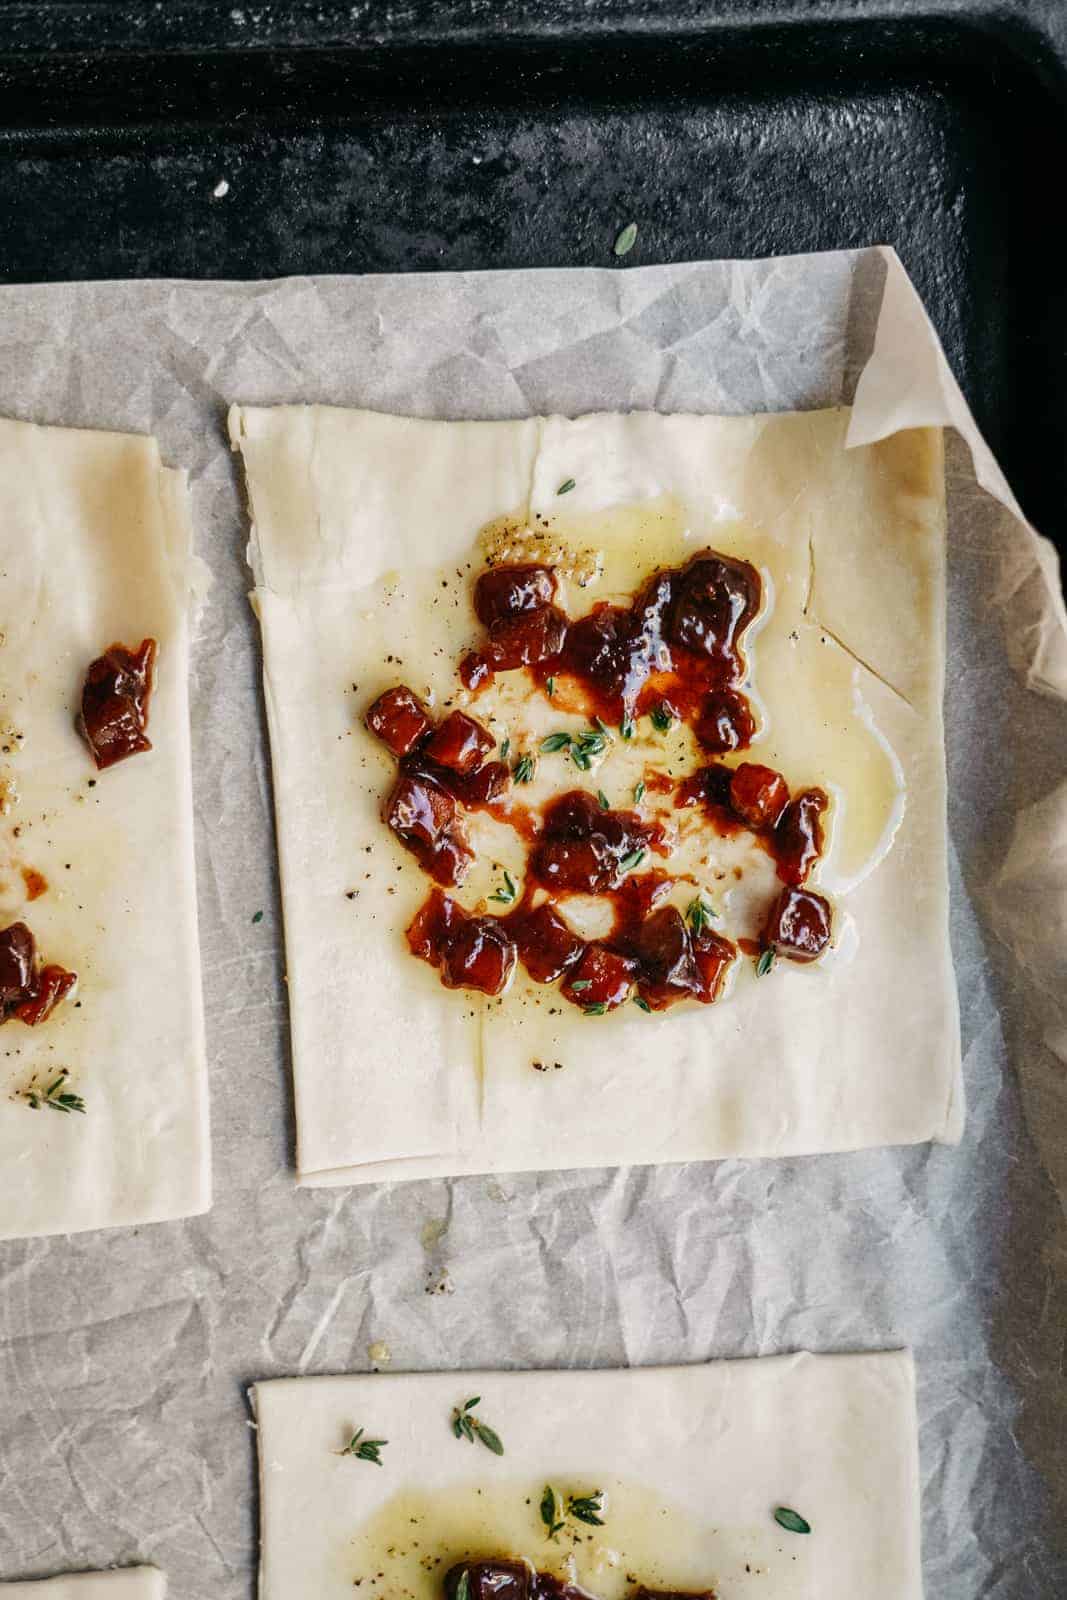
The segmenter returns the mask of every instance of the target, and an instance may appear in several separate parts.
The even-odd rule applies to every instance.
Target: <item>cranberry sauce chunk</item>
[[[80,723],[97,768],[103,770],[124,759],[152,748],[146,734],[157,649],[156,641],[148,637],[135,652],[120,644],[113,644],[89,666],[83,686]]]
[[[397,686],[386,691],[375,701],[366,714],[366,725],[387,747],[398,760],[407,756],[421,744],[432,728],[432,722],[426,707],[407,686]]]
[[[455,901],[435,889],[416,915],[407,931],[408,944],[413,954],[439,969],[442,983],[448,988],[468,988],[493,996],[500,994],[508,983],[516,963],[516,946],[502,922],[492,916],[470,916]]]
[[[447,1570],[443,1582],[444,1600],[596,1600],[589,1592],[546,1571],[536,1570],[525,1560],[503,1557],[463,1562]],[[695,1592],[661,1591],[638,1585],[629,1600],[716,1600],[715,1592],[709,1589]]]
[[[76,975],[56,965],[39,966],[34,938],[29,928],[21,922],[17,922],[0,931],[0,1024],[13,1017],[31,1026],[42,1023],[74,988],[77,982]]]
[[[782,813],[775,830],[773,848],[779,877],[788,884],[798,886],[806,881],[811,868],[821,855],[823,848],[822,818],[829,804],[828,796],[822,789],[810,788],[795,796]]]
[[[736,953],[733,945],[705,928],[694,935],[679,911],[672,905],[653,912],[638,929],[635,950],[639,971],[639,993],[652,1010],[660,1010],[678,1001],[690,999],[709,1005],[717,998],[725,974]]]
[[[639,865],[649,849],[661,845],[662,831],[658,825],[645,822],[633,811],[602,810],[592,793],[574,789],[555,799],[546,809],[542,837],[531,858],[531,870],[547,889],[596,894],[617,888],[625,875]]]
[[[488,568],[476,581],[474,595],[474,609],[480,621],[487,627],[499,620],[531,613],[548,605],[554,600],[557,586],[555,574],[550,567],[536,565],[499,565]]]
[[[486,761],[496,742],[480,722],[463,712],[454,709],[435,726],[427,709],[409,687],[397,686],[380,695],[366,713],[365,722],[399,761],[399,776],[385,807],[384,820],[436,883],[448,888],[462,883],[475,859],[458,815],[458,803],[468,807],[486,806],[503,793],[510,779],[504,763]]]
[[[745,676],[742,637],[760,610],[763,589],[758,571],[748,563],[705,550],[679,568],[656,572],[627,606],[601,601],[579,619],[568,618],[556,603],[557,583],[552,569],[542,566],[495,566],[480,575],[474,588],[475,613],[488,631],[487,643],[465,656],[459,669],[465,686],[476,693],[499,670],[529,667],[544,686],[558,672],[566,673],[583,687],[590,711],[625,726],[666,696],[676,713],[695,723],[703,746],[716,753],[745,748],[755,733],[755,718],[739,686]]]
[[[621,1005],[629,998],[638,970],[638,965],[632,956],[612,949],[599,942],[588,945],[579,963],[568,973],[559,991],[565,999],[587,1011],[593,1010],[597,1012],[614,1009]]]
[[[807,963],[818,959],[829,943],[832,929],[832,909],[826,898],[814,891],[790,886],[783,889],[775,902],[763,935],[764,945],[778,955],[797,962]]]
[[[508,922],[516,943],[519,958],[526,970],[535,981],[546,984],[554,982],[579,961],[585,951],[585,942],[573,932],[549,901],[534,909],[516,913]]]

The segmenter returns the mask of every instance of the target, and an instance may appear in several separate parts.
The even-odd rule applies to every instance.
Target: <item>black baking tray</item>
[[[784,0],[438,0],[434,3],[115,3],[105,0],[26,4],[0,0],[0,279],[7,282],[153,276],[252,277],[290,274],[612,264],[611,239],[633,217],[641,229],[628,263],[768,255],[892,242],[917,284],[978,419],[1031,518],[1063,548],[1067,545],[1067,279],[1057,255],[1067,160],[1067,0],[950,1]]]

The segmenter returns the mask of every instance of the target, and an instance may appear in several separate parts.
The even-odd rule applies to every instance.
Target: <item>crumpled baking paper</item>
[[[189,468],[200,551],[215,580],[196,624],[192,690],[199,890],[213,1103],[217,1199],[210,1215],[182,1223],[0,1245],[0,1579],[141,1559],[169,1572],[171,1600],[247,1600],[255,1590],[256,1510],[247,1384],[258,1377],[342,1371],[666,1363],[787,1351],[913,1347],[918,1361],[926,1587],[932,1600],[1014,1600],[1067,1594],[1064,1327],[1067,1322],[1067,634],[1054,554],[1027,526],[969,415],[912,288],[891,252],[872,250],[809,257],[627,269],[286,280],[251,284],[147,282],[0,288],[0,413],[50,423],[154,431],[168,463]],[[961,994],[968,1115],[963,1144],[791,1160],[451,1180],[350,1190],[295,1189],[282,943],[256,633],[248,602],[244,493],[224,436],[227,405],[317,401],[452,418],[631,408],[736,412],[832,405],[855,396],[854,441],[917,423],[950,423],[950,579],[947,719],[953,876],[952,933]]]

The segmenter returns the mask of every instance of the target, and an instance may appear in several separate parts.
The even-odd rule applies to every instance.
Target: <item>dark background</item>
[[[416,0],[394,5],[318,0],[313,4],[0,0],[0,281],[142,276],[253,277],[283,274],[605,264],[619,220],[638,219],[641,237],[630,263],[766,255],[889,242],[896,246],[927,304],[980,423],[1033,521],[1062,543],[1067,534],[1067,288],[1052,239],[1062,225],[1067,149],[1067,5],[1064,1],[770,0]],[[223,204],[210,197],[218,174],[232,184]]]

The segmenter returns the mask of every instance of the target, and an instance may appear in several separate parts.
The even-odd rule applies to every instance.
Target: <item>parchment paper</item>
[[[151,283],[0,288],[0,412],[39,421],[155,431],[168,463],[190,468],[200,550],[215,578],[195,634],[192,695],[200,909],[212,1078],[217,1203],[211,1215],[184,1223],[0,1245],[0,1578],[148,1559],[169,1572],[171,1600],[247,1600],[255,1562],[254,1453],[244,1389],[253,1378],[350,1370],[646,1364],[787,1351],[913,1347],[918,1361],[926,1583],[931,1600],[1067,1594],[1065,1432],[1064,1324],[1067,1319],[1067,1085],[1061,1057],[1067,1055],[1067,653],[1053,560],[1021,521],[993,461],[979,452],[980,488],[966,447],[951,444],[948,738],[954,878],[953,942],[961,991],[968,1115],[963,1144],[810,1159],[432,1182],[362,1190],[295,1190],[281,939],[256,636],[246,596],[244,497],[223,429],[227,404],[321,401],[453,418],[636,407],[733,412],[821,406],[852,398],[888,292],[876,353],[857,394],[856,438],[923,421],[972,425],[896,258],[873,251],[773,261],[619,270],[296,280],[251,285]]]

